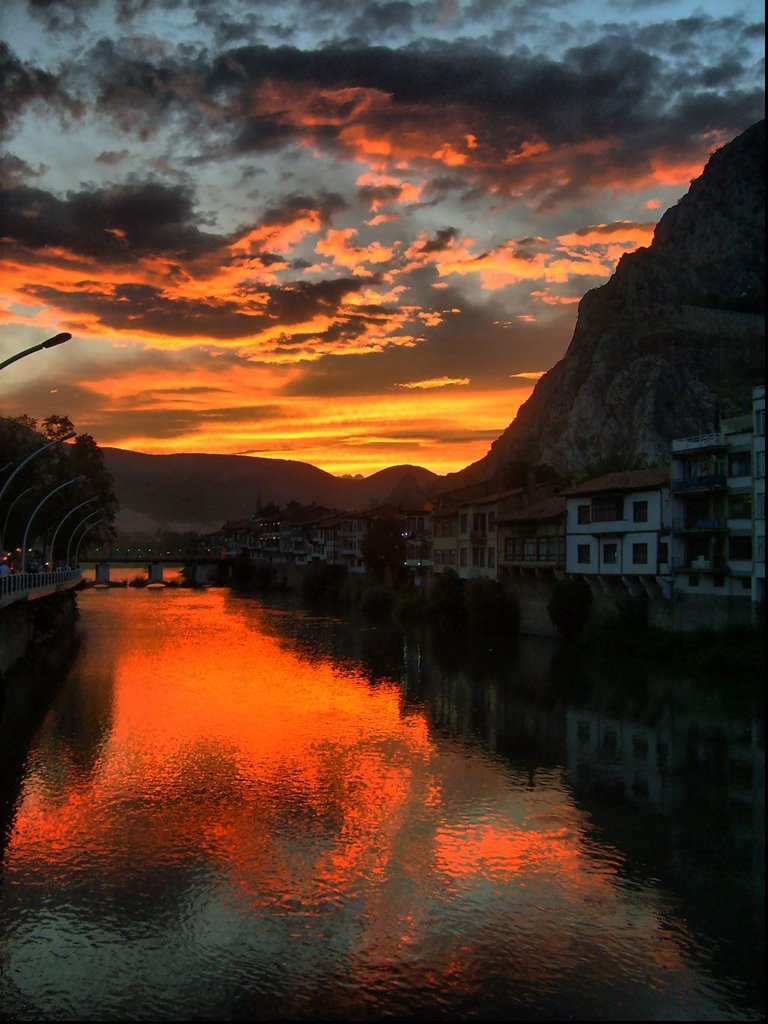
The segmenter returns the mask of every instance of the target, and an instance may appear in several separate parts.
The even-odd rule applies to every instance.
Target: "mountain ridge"
[[[183,532],[209,532],[220,528],[224,522],[252,516],[261,507],[273,502],[281,506],[293,501],[343,509],[361,509],[393,500],[397,503],[419,503],[432,493],[442,478],[423,467],[404,465],[388,467],[364,478],[337,477],[308,463],[252,456],[187,453],[153,455],[111,447],[102,447],[105,465],[113,478],[120,507],[116,523],[119,531],[152,533],[161,528]]]
[[[740,413],[750,406],[751,388],[765,379],[765,124],[762,120],[713,153],[685,195],[659,219],[651,244],[623,255],[608,283],[587,292],[580,302],[574,334],[564,357],[541,377],[517,415],[483,458],[448,478],[453,483],[498,478],[511,462],[546,465],[565,477],[583,477],[604,469],[659,464],[669,458],[671,439],[712,431],[721,417]]]

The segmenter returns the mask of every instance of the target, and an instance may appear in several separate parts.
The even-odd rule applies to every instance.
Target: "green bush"
[[[432,578],[429,594],[429,603],[437,618],[441,620],[459,620],[464,618],[466,610],[464,605],[463,586],[462,581],[453,569],[448,568]]]
[[[470,630],[480,633],[517,633],[520,619],[519,608],[513,598],[507,593],[499,582],[493,580],[480,578],[467,581],[464,588],[464,603]]]
[[[393,604],[393,591],[385,585],[374,585],[363,592],[360,606],[362,614],[368,619],[380,620],[388,618]]]
[[[320,561],[312,562],[307,566],[301,579],[300,590],[301,597],[306,601],[313,604],[333,602],[338,602],[346,573],[343,567],[330,565]]]

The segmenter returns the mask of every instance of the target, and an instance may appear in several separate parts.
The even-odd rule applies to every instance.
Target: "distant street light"
[[[45,495],[38,504],[30,516],[26,526],[22,543],[21,560],[21,571],[23,574],[26,570],[27,540],[33,519],[44,503],[55,494],[70,485],[86,479],[85,475],[80,475],[70,479],[59,485]]]
[[[59,522],[54,532],[50,545],[50,561],[53,566],[54,563],[54,552],[56,539],[63,524],[74,512],[93,502],[95,498],[91,497],[75,506],[66,513]]]
[[[41,350],[51,348],[64,343],[70,340],[72,336],[70,333],[62,332],[40,343],[18,353],[0,362],[0,370],[17,361],[31,354]]]
[[[107,521],[108,516],[105,516],[88,525],[80,537],[75,550],[74,563],[74,567],[78,567],[79,554],[80,546],[85,535],[92,529],[103,522]]]
[[[81,520],[74,528],[70,536],[67,548],[66,564],[72,566],[70,555],[72,542],[77,531],[96,515],[102,514],[105,510],[104,508],[99,508],[90,513]],[[86,532],[90,529],[90,525],[97,525],[96,523],[92,523],[84,530],[77,545],[79,551],[79,544]],[[104,517],[98,521],[99,523],[109,517]]]

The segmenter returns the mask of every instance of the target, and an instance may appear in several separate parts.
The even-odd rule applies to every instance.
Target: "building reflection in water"
[[[722,993],[700,977],[699,957],[708,958],[715,981],[725,961],[754,1006],[753,973],[738,967],[749,936],[723,926],[722,893],[741,906],[740,893],[722,884],[726,849],[736,849],[729,782],[713,815],[715,769],[732,762],[745,734],[723,730],[719,709],[705,712],[654,684],[633,694],[628,715],[618,714],[581,665],[563,659],[552,642],[472,645],[464,638],[382,629],[221,594],[116,591],[83,595],[84,649],[29,750],[5,854],[0,929],[14,994],[0,993],[0,1009],[34,1008],[46,1020],[62,1009],[111,1020],[138,1004],[153,1019],[247,1018],[276,1012],[285,1019],[327,1013],[353,1019],[433,1011],[437,1020],[507,1010],[512,1019],[605,1017],[607,1005],[657,1018],[683,1001],[692,1018],[711,1019]],[[711,765],[712,785],[704,784],[702,765]],[[708,835],[715,821],[720,851]]]

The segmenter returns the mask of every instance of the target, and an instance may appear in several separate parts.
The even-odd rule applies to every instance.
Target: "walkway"
[[[0,577],[0,609],[19,601],[32,600],[74,588],[82,579],[82,572],[79,568],[46,572],[28,573],[17,573],[6,576]]]

